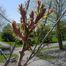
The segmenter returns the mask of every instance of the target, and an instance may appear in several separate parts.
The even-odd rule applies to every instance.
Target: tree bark
[[[60,50],[63,50],[62,38],[60,28],[60,20],[57,24],[57,34],[59,46]]]
[[[23,43],[23,48],[20,52],[19,50],[20,56],[18,63],[18,66],[22,66],[21,64],[22,60],[24,56],[24,52],[30,48],[26,48],[29,46],[28,45],[27,41]],[[27,64],[26,64],[22,65],[25,66],[27,66]]]
[[[18,64],[18,66],[21,66],[21,62],[24,55],[24,51],[22,51],[24,50],[20,51],[20,56]]]
[[[20,52],[19,50],[20,56],[18,63],[18,66],[22,66],[21,63],[24,55],[25,49],[25,42],[23,48]]]

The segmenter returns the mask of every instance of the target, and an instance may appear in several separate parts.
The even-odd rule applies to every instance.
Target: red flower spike
[[[37,4],[38,2],[38,8],[37,6],[38,13],[40,8],[41,3],[42,2],[38,0]]]
[[[18,37],[22,36],[19,29],[18,28],[15,21],[13,21],[12,26],[13,26],[13,30],[17,36],[20,36]]]
[[[30,33],[35,29],[36,25],[35,23],[29,30]]]
[[[27,26],[27,23],[23,22],[21,17],[21,22],[23,30],[26,30]]]
[[[13,30],[17,36],[23,40],[24,42],[28,39],[27,38],[26,36],[21,34],[19,28],[18,30],[15,20],[12,24],[13,28]]]
[[[34,12],[32,11],[30,15],[30,18],[32,22],[34,19]]]
[[[34,26],[34,22],[31,22],[29,26],[28,25],[28,29],[30,29]]]
[[[21,16],[22,21],[25,23],[26,16],[26,12],[25,7],[24,9],[22,5],[23,4],[19,5],[19,9]]]
[[[47,8],[43,8],[37,16],[35,20],[35,24],[44,16],[46,9]]]
[[[42,5],[41,4],[41,1],[39,0],[38,1],[38,6]]]
[[[13,21],[12,25],[14,29],[15,27],[16,29],[16,21]]]
[[[34,25],[34,21],[33,23],[34,17],[34,12],[32,11],[30,15],[30,24],[28,26],[29,31]]]
[[[15,21],[14,20],[12,24],[13,28],[13,30],[16,34],[18,29],[18,28]]]

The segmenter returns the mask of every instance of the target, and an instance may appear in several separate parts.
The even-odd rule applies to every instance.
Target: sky
[[[24,4],[25,2],[25,0],[0,0],[0,6],[4,8],[2,9],[4,9],[6,10],[5,14],[6,12],[7,18],[8,18],[12,20],[14,20],[18,22],[19,20],[20,14],[19,16],[18,6],[20,3]]]

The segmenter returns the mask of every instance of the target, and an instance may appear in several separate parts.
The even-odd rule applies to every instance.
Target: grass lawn
[[[14,43],[16,43],[16,47],[21,47],[23,45],[15,42],[4,42],[12,46],[14,46]]]
[[[57,37],[52,37],[52,41],[53,43],[58,42],[58,41]]]
[[[59,48],[58,46],[53,46],[55,47],[46,48],[41,49],[43,50],[48,50],[52,49]]]
[[[39,52],[36,56],[40,58],[40,59],[47,60],[47,61],[57,59],[55,57],[47,55],[43,55]],[[59,48],[58,46],[54,46],[54,47],[47,48],[43,48],[41,51],[47,51],[52,49]],[[65,48],[66,48],[66,44],[62,46],[64,47]]]
[[[3,40],[0,36],[0,41],[2,41]]]
[[[37,54],[37,57],[41,58],[40,59],[49,61],[50,60],[57,59],[55,57],[47,55],[41,55]]]
[[[3,63],[7,60],[3,57],[4,56],[0,54],[0,63]],[[13,54],[12,57],[16,57],[14,58],[18,59],[18,56],[15,54]],[[8,55],[4,55],[8,58],[10,56]]]
[[[62,46],[64,47],[65,48],[66,48],[66,44]]]
[[[1,37],[1,32],[0,34],[0,41],[4,41],[3,40]]]

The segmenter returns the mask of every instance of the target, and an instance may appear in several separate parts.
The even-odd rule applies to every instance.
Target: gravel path
[[[34,57],[28,64],[27,66],[57,66],[55,65],[54,65],[47,61],[39,59],[40,58]],[[32,53],[28,51],[27,52],[26,50],[25,55],[23,59],[22,64],[24,64],[24,63],[30,55]],[[19,50],[21,50],[21,48],[16,48],[18,49],[15,49],[14,53],[18,55],[19,55]],[[9,63],[9,65],[7,66],[17,66],[17,63]],[[0,66],[3,66],[3,64],[0,64]],[[52,46],[54,46],[53,44]],[[56,47],[56,44],[55,45]],[[36,60],[36,61],[35,62],[35,60]]]
[[[30,61],[27,66],[55,66],[47,61],[43,60],[42,60],[36,57],[35,57],[31,60]],[[22,63],[23,65],[29,56],[30,56],[31,52],[27,51],[25,52],[25,56],[23,58]],[[7,66],[17,66],[17,63],[9,63],[9,65]],[[17,51],[13,53],[18,53],[18,51]],[[3,66],[3,64],[0,64],[0,66]],[[19,51],[21,49],[20,47]],[[16,48],[16,50],[17,50],[17,49]]]
[[[4,47],[10,47],[10,45],[6,43],[2,42],[0,42],[0,46],[1,45]]]
[[[43,60],[42,60],[36,57],[35,57],[31,60],[30,61],[27,66],[55,66],[47,61]],[[25,54],[24,58],[23,56],[22,64],[24,64],[27,59],[30,55],[31,53],[28,51],[26,51]],[[18,65],[14,63],[11,63],[7,66],[16,66]],[[13,65],[11,65],[11,64],[12,64]]]

